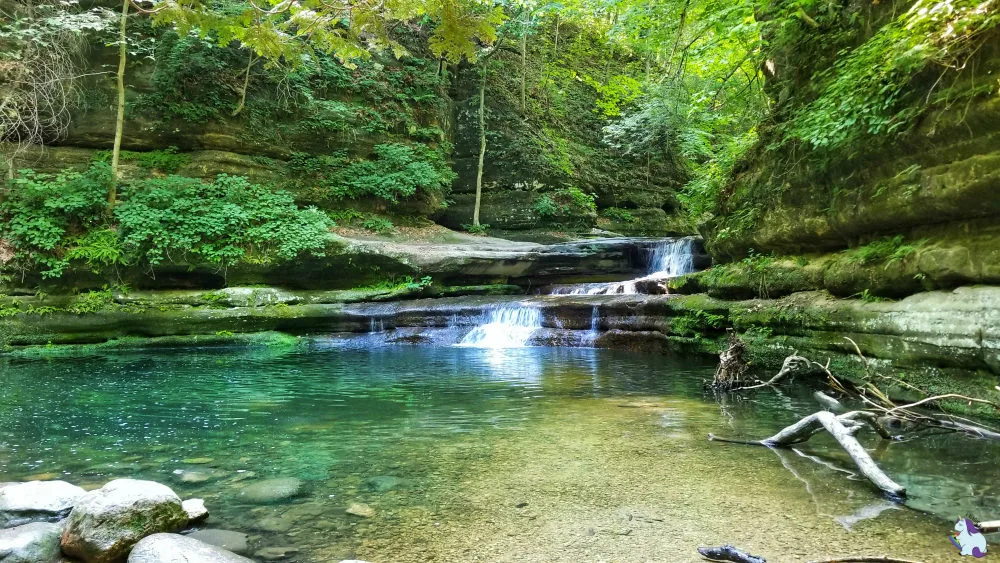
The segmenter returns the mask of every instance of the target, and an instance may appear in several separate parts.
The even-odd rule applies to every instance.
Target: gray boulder
[[[264,504],[277,502],[295,497],[302,493],[304,485],[302,481],[296,478],[274,478],[255,482],[244,487],[240,493],[240,498],[251,503]]]
[[[188,515],[184,510],[180,499],[169,487],[155,482],[129,479],[119,479],[110,482],[101,488],[88,493],[77,502],[67,519],[60,543],[65,554],[82,560],[87,563],[113,563],[125,561],[131,549],[144,537],[161,532],[171,532],[183,529],[188,523]]]
[[[59,542],[62,527],[58,524],[41,522],[35,522],[12,528],[0,530],[0,563],[56,563],[62,560]]]
[[[76,501],[86,493],[84,489],[63,481],[30,481],[30,482],[6,484],[0,488],[0,528],[12,527],[35,521],[52,521],[65,517]]]
[[[187,515],[189,520],[189,524],[194,524],[205,520],[209,517],[209,513],[204,504],[204,500],[195,498],[182,501],[182,507]]]
[[[127,559],[127,563],[252,563],[252,560],[218,547],[187,536],[165,533],[157,533],[143,539],[135,545]]]
[[[244,533],[234,531],[219,529],[202,529],[191,533],[186,536],[245,556],[250,550],[249,546],[248,535]]]

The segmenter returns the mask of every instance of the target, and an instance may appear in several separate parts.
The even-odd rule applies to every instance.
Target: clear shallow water
[[[781,562],[862,553],[941,561],[957,559],[946,537],[956,516],[997,517],[1000,510],[1000,447],[952,435],[878,446],[873,455],[891,475],[910,489],[912,510],[885,504],[865,482],[846,474],[850,461],[822,436],[795,452],[707,442],[706,434],[761,438],[816,409],[805,388],[800,394],[761,392],[748,401],[721,402],[703,392],[701,382],[713,373],[711,364],[597,350],[554,348],[487,349],[403,346],[361,350],[318,343],[306,349],[176,350],[129,353],[84,359],[16,362],[0,360],[0,481],[58,477],[92,488],[118,476],[148,478],[169,484],[183,497],[203,497],[212,513],[208,526],[249,532],[255,547],[295,546],[297,561],[334,561],[355,556],[373,561],[473,560],[546,561],[552,560],[696,561],[695,546],[732,542]],[[270,477],[297,477],[307,484],[304,496],[273,505],[250,505],[239,496],[246,485]],[[355,502],[370,504],[377,514],[368,520],[345,514],[345,508]]]

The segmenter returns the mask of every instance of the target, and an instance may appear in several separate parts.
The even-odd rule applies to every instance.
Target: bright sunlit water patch
[[[297,561],[334,561],[355,556],[372,561],[469,560],[573,561],[607,559],[626,561],[694,561],[696,545],[732,542],[782,561],[799,561],[858,552],[860,545],[877,553],[933,561],[951,555],[947,534],[957,514],[992,518],[1000,501],[997,445],[952,435],[905,443],[884,443],[867,436],[863,440],[886,471],[910,489],[914,510],[889,507],[863,480],[851,476],[849,460],[823,435],[794,452],[707,442],[707,433],[750,438],[766,436],[815,409],[809,390],[764,391],[743,401],[718,400],[701,387],[714,366],[697,361],[584,349],[400,346],[366,350],[316,345],[296,349],[166,350],[49,361],[0,361],[0,480],[62,478],[91,488],[117,477],[147,478],[167,483],[184,497],[203,497],[212,512],[209,526],[246,531],[255,546],[293,546],[301,550]],[[271,505],[249,505],[239,495],[246,484],[272,477],[297,477],[306,483],[304,496]],[[377,516],[367,520],[345,514],[345,508],[356,501],[372,506]]]

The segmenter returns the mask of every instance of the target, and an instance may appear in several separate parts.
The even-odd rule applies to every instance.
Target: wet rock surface
[[[62,549],[66,554],[89,563],[113,563],[125,560],[133,546],[143,538],[154,533],[179,531],[187,525],[189,517],[182,507],[181,500],[170,488],[156,482],[130,479],[118,479],[84,495],[75,505],[65,524],[60,543]]]
[[[221,529],[213,529],[209,528],[195,531],[186,536],[233,552],[242,555],[246,555],[250,553],[249,538],[245,533]]]
[[[146,537],[137,543],[128,556],[127,563],[252,563],[252,560],[211,544],[203,542],[189,536],[165,533],[158,533]]]
[[[0,530],[0,563],[57,563],[62,561],[62,555],[60,550],[59,541],[62,528],[59,524],[40,522],[35,522],[11,528]]]
[[[56,520],[66,516],[76,501],[87,492],[83,489],[66,481],[33,481],[21,483],[10,483],[0,486],[0,527],[11,527],[35,521],[47,521]]]
[[[257,504],[266,504],[279,502],[293,498],[301,494],[304,490],[304,482],[300,479],[288,477],[284,478],[269,479],[253,482],[245,486],[239,493],[239,500]]]

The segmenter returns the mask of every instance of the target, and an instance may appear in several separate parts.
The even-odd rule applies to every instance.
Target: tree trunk
[[[476,185],[476,194],[473,219],[473,226],[480,226],[480,210],[482,194],[482,183],[486,145],[485,114],[485,95],[487,70],[484,66],[482,70],[482,78],[479,91],[479,100],[478,115],[480,146],[478,158]]]
[[[114,208],[117,195],[117,184],[119,177],[119,168],[120,150],[123,133],[123,128],[125,108],[125,92],[124,79],[127,55],[126,42],[127,37],[126,33],[127,19],[130,0],[124,0],[120,22],[119,45],[119,65],[117,75],[117,84],[118,102],[115,135],[111,162],[112,174],[111,184],[109,187],[107,205],[109,211]]]
[[[526,31],[522,31],[521,42],[521,56],[522,70],[520,87],[521,107],[522,114],[526,112],[526,76],[527,70],[526,59],[527,37]]]
[[[771,447],[788,447],[805,441],[821,429],[826,429],[852,459],[860,471],[871,483],[890,496],[900,498],[905,497],[906,489],[892,480],[880,469],[864,448],[853,435],[862,424],[855,419],[864,411],[859,411],[838,416],[828,411],[820,411],[802,419],[794,424],[785,428],[773,436],[760,441],[740,442]],[[719,438],[710,435],[710,439],[724,441],[734,441]],[[845,422],[852,423],[851,429],[845,426]]]

